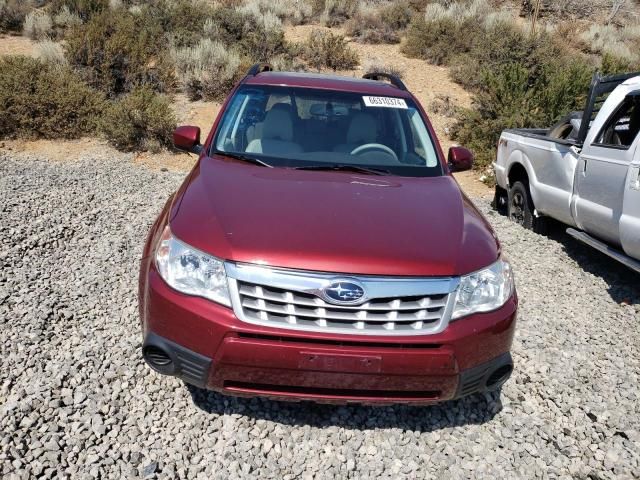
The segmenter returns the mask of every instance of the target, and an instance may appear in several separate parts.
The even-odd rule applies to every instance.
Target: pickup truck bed
[[[553,218],[573,228],[569,232],[572,236],[639,271],[640,249],[640,134],[640,77],[638,73],[612,77],[594,77],[588,101],[584,112],[573,112],[549,129],[519,129],[505,130],[501,136],[494,165],[497,183],[495,204],[499,209],[524,226],[540,233],[545,233],[548,218]]]

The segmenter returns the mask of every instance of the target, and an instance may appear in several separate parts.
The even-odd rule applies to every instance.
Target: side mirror
[[[180,126],[173,132],[173,141],[176,148],[182,150],[192,153],[200,154],[202,147],[200,140],[200,128],[195,126]]]
[[[455,146],[450,148],[448,155],[448,161],[449,169],[453,172],[460,172],[469,170],[472,168],[474,159],[473,153],[467,149],[459,146]]]

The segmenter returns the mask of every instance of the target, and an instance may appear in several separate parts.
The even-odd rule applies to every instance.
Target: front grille
[[[279,327],[331,331],[339,333],[396,334],[407,334],[430,333],[438,326],[443,318],[449,294],[439,294],[373,299],[357,306],[341,306],[329,304],[319,297],[311,294],[241,281],[237,281],[237,287],[242,314],[247,321]]]

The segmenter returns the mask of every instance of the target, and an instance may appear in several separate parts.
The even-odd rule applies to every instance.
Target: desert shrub
[[[359,61],[357,53],[348,44],[343,36],[320,30],[313,30],[304,46],[304,57],[311,67],[316,69],[327,68],[334,70],[344,70],[353,68],[357,65]]]
[[[589,18],[605,12],[609,13],[611,7],[613,2],[610,0],[542,0],[540,3],[540,10],[539,14],[542,16],[568,16],[576,18]],[[522,0],[522,14],[527,16],[533,14],[536,4],[536,0]]]
[[[393,2],[380,10],[380,16],[383,22],[390,28],[394,30],[404,30],[409,24],[413,16],[414,12],[409,3],[407,2],[400,1],[398,2]]]
[[[401,40],[396,30],[383,20],[379,12],[361,10],[352,18],[345,23],[346,34],[352,37],[359,42],[372,44],[389,43],[397,43]]]
[[[321,20],[327,27],[339,26],[354,16],[358,11],[360,4],[360,0],[324,0],[314,8],[321,8]]]
[[[42,40],[51,36],[53,28],[53,23],[51,17],[46,12],[38,10],[32,11],[25,17],[23,31],[25,35],[34,40]]]
[[[61,45],[49,39],[45,39],[37,43],[36,48],[36,57],[46,64],[57,66],[61,66],[68,65]]]
[[[0,60],[0,137],[63,138],[75,138],[94,132],[104,106],[104,98],[79,79],[77,75],[69,69],[51,66],[33,58],[18,56],[8,56]]]
[[[175,50],[173,54],[181,83],[191,100],[204,98],[208,100],[220,100],[226,96],[244,70],[240,70],[242,62],[238,54],[221,43],[207,39],[203,39],[196,45],[192,47],[185,47]]]
[[[81,18],[82,21],[87,21],[94,15],[103,12],[109,8],[109,0],[51,0],[50,9],[55,14],[57,14],[65,8],[71,13],[76,15]]]
[[[259,20],[268,17],[267,25],[274,24],[274,16],[281,22],[288,21],[293,24],[299,24],[306,23],[312,17],[312,6],[308,2],[301,0],[246,0],[243,5],[238,7],[239,10],[251,14]]]
[[[445,16],[435,18],[429,21],[418,17],[411,23],[408,29],[406,42],[402,48],[403,53],[411,57],[424,59],[436,65],[449,65],[454,57],[471,49],[474,38],[481,34],[478,24],[474,22],[465,22],[458,27],[454,19]]]
[[[69,7],[65,5],[54,15],[53,20],[54,26],[59,29],[64,30],[71,28],[76,27],[82,24],[82,21],[79,15],[70,11]]]
[[[450,95],[438,94],[434,99],[429,105],[429,110],[434,113],[439,114],[445,117],[455,117],[458,111],[458,109],[455,104],[454,101]]]
[[[556,58],[565,55],[563,48],[544,32],[534,35],[520,28],[512,22],[500,20],[483,25],[482,33],[472,37],[469,45],[465,51],[454,57],[450,63],[453,67],[451,73],[453,80],[468,88],[476,89],[480,86],[482,74],[481,69],[494,69],[509,64],[516,64],[521,65],[529,71],[532,79],[538,75],[540,68]]]
[[[631,61],[627,59],[618,57],[609,53],[605,53],[601,58],[600,72],[604,75],[612,75],[616,74],[640,71],[640,62],[636,61]]]
[[[387,63],[376,57],[367,57],[363,63],[363,70],[365,74],[374,72],[391,74],[396,76],[399,78],[403,78],[404,74],[402,70],[391,65]]]
[[[166,91],[172,88],[174,81],[173,64],[168,54],[169,46],[161,25],[155,17],[147,14],[135,15],[125,10],[120,10],[117,15],[107,11],[94,15],[87,23],[73,29],[67,35],[66,53],[69,64],[78,69],[89,84],[105,92],[112,97],[131,90],[134,86],[146,84],[158,91]]]
[[[210,38],[237,49],[241,55],[245,56],[255,62],[260,61],[266,61],[277,56],[287,56],[292,55],[291,46],[285,39],[283,30],[279,27],[267,30],[264,23],[259,21],[251,14],[236,9],[218,8],[212,14],[211,20],[205,23],[203,30],[211,32]]]
[[[160,24],[164,32],[170,37],[173,44],[179,47],[196,44],[202,38],[205,23],[213,17],[215,9],[210,3],[204,0],[154,0],[156,1],[141,3],[138,15],[152,18],[156,22]]]
[[[566,61],[546,65],[533,81],[529,69],[519,64],[505,64],[496,69],[485,69],[483,73],[483,87],[474,97],[474,109],[462,109],[452,132],[454,139],[472,149],[476,155],[476,166],[481,169],[488,167],[495,157],[495,147],[502,131],[509,128],[537,128],[549,126],[567,112],[583,109],[593,70],[588,64],[580,60]]]
[[[640,25],[631,25],[623,27],[618,27],[614,25],[602,25],[594,24],[586,31],[581,34],[580,38],[586,46],[588,51],[604,55],[607,54],[627,61],[631,63],[639,61],[640,57],[638,53],[640,46]]]
[[[169,100],[165,97],[156,93],[146,85],[135,89],[109,105],[105,111],[100,127],[101,131],[116,148],[126,151],[139,150],[147,150],[156,151],[164,147],[170,147],[172,134],[176,124],[175,116],[171,108]]]
[[[18,32],[22,30],[24,21],[27,15],[32,10],[32,5],[30,1],[24,0],[0,0],[0,32],[9,31]]]

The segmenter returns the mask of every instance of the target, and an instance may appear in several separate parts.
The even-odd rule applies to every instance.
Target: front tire
[[[531,230],[539,234],[545,234],[548,230],[548,219],[543,216],[535,216],[535,208],[527,185],[517,180],[511,187],[508,194],[508,215],[511,220],[527,229]]]

